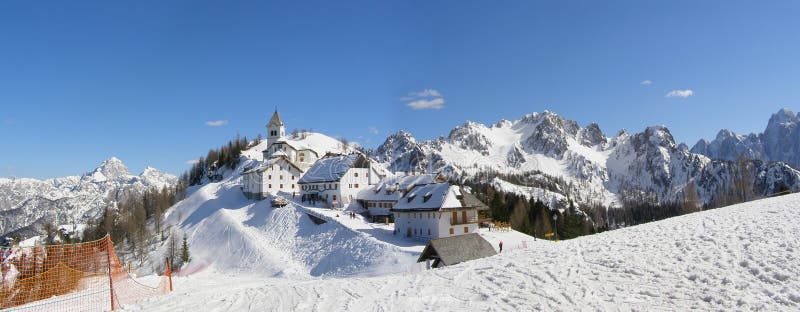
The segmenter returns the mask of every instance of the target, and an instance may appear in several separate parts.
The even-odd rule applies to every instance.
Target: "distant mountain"
[[[102,162],[97,168],[82,175],[40,180],[24,178],[20,179],[0,178],[0,234],[18,233],[26,237],[39,234],[43,225],[48,222],[58,225],[83,225],[88,219],[100,216],[106,207],[116,207],[116,203],[133,194],[140,194],[149,188],[171,186],[177,183],[177,177],[163,173],[153,168],[148,167],[139,175],[131,175],[121,160],[113,157]]]
[[[694,153],[702,154],[715,159],[736,160],[741,154],[747,159],[775,162],[784,162],[795,168],[800,168],[800,114],[796,115],[788,109],[782,109],[770,117],[766,128],[763,133],[757,134],[739,135],[729,130],[724,129],[719,131],[714,141],[701,140],[690,150]]]
[[[502,120],[490,126],[473,122],[467,122],[451,130],[448,136],[429,141],[417,141],[409,132],[401,131],[389,136],[385,142],[374,150],[372,156],[393,171],[440,171],[462,177],[478,177],[488,172],[500,174],[536,173],[524,184],[540,184],[545,177],[563,179],[568,187],[550,187],[547,192],[555,191],[580,203],[600,203],[617,207],[623,199],[637,198],[660,202],[681,200],[686,185],[693,182],[701,200],[707,204],[731,185],[738,171],[734,164],[691,152],[684,144],[676,144],[668,128],[661,126],[648,127],[641,133],[630,134],[623,129],[613,137],[607,137],[595,123],[582,127],[576,122],[562,117],[552,112],[546,111],[524,116],[516,121]],[[754,184],[754,193],[770,194],[783,187],[800,191],[800,173],[785,164],[756,159],[749,164],[749,178]],[[789,122],[788,116],[774,123],[785,125]],[[788,157],[799,155],[792,150],[781,155]],[[780,139],[794,134],[783,134],[780,129]],[[542,194],[541,189],[531,193]]]

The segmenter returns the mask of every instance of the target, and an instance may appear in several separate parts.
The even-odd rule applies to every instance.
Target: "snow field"
[[[133,311],[184,311],[200,309],[204,311],[252,310],[281,311],[375,311],[538,310],[572,311],[579,310],[796,310],[800,304],[800,221],[800,194],[766,199],[555,243],[538,240],[527,244],[528,248],[510,250],[499,255],[441,269],[376,277],[320,278],[293,280],[208,272],[176,279],[176,293],[128,308]]]

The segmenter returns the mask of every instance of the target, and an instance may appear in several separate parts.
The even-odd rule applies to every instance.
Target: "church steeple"
[[[284,126],[284,125],[276,108],[272,116],[267,125],[268,128],[272,126]]]
[[[270,146],[279,139],[285,135],[285,126],[281,119],[279,114],[276,108],[272,116],[266,126],[267,130],[267,140],[268,146]]]

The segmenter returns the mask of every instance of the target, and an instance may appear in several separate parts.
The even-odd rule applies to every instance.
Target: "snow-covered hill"
[[[397,274],[379,277],[294,280],[208,272],[176,279],[175,293],[127,309],[150,311],[274,311],[297,310],[336,311],[434,311],[493,310],[521,311],[534,310],[566,311],[587,310],[757,310],[786,311],[800,308],[800,236],[800,195],[787,195],[688,215],[556,243],[540,241],[506,249],[502,254],[445,268],[411,274]]]
[[[171,186],[177,182],[177,177],[160,172],[153,168],[148,167],[140,175],[131,175],[121,160],[113,157],[102,162],[97,168],[80,176],[72,176],[45,180],[0,178],[0,234],[15,233],[25,237],[40,234],[41,227],[48,221],[56,225],[69,225],[85,223],[88,219],[98,217],[106,207],[115,207],[117,202],[132,194],[138,194],[149,188]]]
[[[688,151],[685,145],[676,143],[669,130],[663,126],[652,126],[639,133],[631,134],[623,130],[613,137],[606,137],[596,123],[585,127],[549,111],[533,113],[515,121],[502,120],[491,126],[469,122],[455,128],[445,137],[430,141],[418,142],[409,132],[401,131],[388,137],[384,143],[375,149],[373,156],[393,171],[441,171],[458,176],[473,177],[489,172],[512,174],[541,172],[540,177],[553,177],[564,179],[571,188],[556,191],[580,203],[600,203],[611,206],[619,205],[621,197],[645,198],[649,201],[675,201],[683,198],[683,190],[688,183],[695,184],[700,199],[707,204],[721,190],[733,184],[737,171],[731,162],[715,160]],[[757,161],[751,164],[750,177],[755,183],[754,193],[771,194],[784,186],[792,190],[800,190],[800,173],[783,163]],[[536,175],[532,175],[534,180],[539,180]]]
[[[407,271],[413,264],[421,248],[405,248],[374,238],[381,233],[391,236],[391,230],[371,228],[362,232],[334,221],[317,226],[306,214],[308,209],[294,202],[283,208],[272,208],[269,200],[258,201],[248,200],[242,193],[241,186],[243,169],[263,160],[262,150],[267,148],[265,141],[244,151],[239,166],[233,170],[225,171],[221,181],[191,187],[186,191],[189,196],[169,209],[163,223],[174,230],[173,235],[186,236],[192,252],[191,269],[228,273],[239,272],[261,276],[283,277],[295,280],[302,280],[317,276],[368,276]],[[343,145],[337,140],[319,133],[309,133],[304,136],[289,138],[295,146],[302,146],[313,149],[323,156],[326,152],[343,153]],[[149,272],[150,267],[158,267],[170,246],[165,242],[158,251],[150,255],[150,264],[143,266],[142,271]],[[293,194],[282,194],[291,200]]]

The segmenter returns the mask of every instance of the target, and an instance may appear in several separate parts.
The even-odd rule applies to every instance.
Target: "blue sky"
[[[48,177],[81,174],[112,155],[121,158],[135,174],[148,165],[177,174],[187,167],[186,163],[239,133],[252,137],[261,132],[272,110],[278,106],[289,128],[309,128],[371,146],[379,145],[388,134],[403,128],[421,139],[435,138],[467,120],[492,124],[501,118],[515,119],[534,111],[550,110],[583,124],[597,121],[608,136],[623,128],[638,132],[650,124],[667,124],[678,141],[693,143],[700,138],[712,138],[721,127],[744,133],[762,131],[770,115],[782,107],[800,110],[800,1],[486,1],[125,1],[2,1],[0,9],[0,176]],[[208,126],[208,121],[223,121],[221,126]]]

